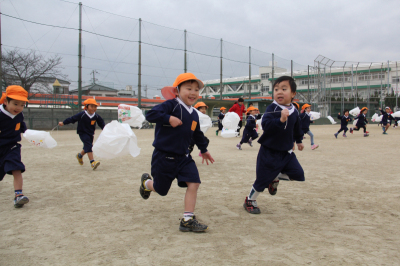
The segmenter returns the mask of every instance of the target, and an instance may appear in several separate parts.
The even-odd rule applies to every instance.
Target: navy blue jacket
[[[188,149],[192,139],[202,153],[207,152],[207,142],[202,131],[200,129],[199,118],[197,113],[195,110],[190,114],[185,107],[180,104],[176,98],[171,100],[168,100],[152,108],[146,115],[146,120],[153,123],[156,123],[155,132],[155,138],[153,145],[155,148],[164,152],[182,155],[190,153]],[[176,127],[172,127],[169,122],[170,116],[178,117],[182,121],[182,125]]]
[[[97,113],[91,118],[87,115],[85,111],[83,111],[71,117],[66,119],[63,121],[64,125],[77,122],[78,120],[77,134],[87,134],[93,136],[95,132],[96,122],[97,122],[100,128],[103,129],[105,125],[104,121]]]
[[[300,114],[301,126],[301,128],[304,133],[304,134],[308,132],[309,130],[310,124],[314,122],[310,120],[310,116],[305,112],[304,112]]]
[[[392,115],[382,110],[380,110],[382,114],[382,120],[380,121],[385,121],[385,125],[387,122],[391,122],[391,120],[394,120],[392,116],[390,116]]]
[[[219,120],[218,120],[221,124],[223,119],[224,119],[225,115],[225,114],[221,112],[218,116]]]
[[[365,116],[361,113],[353,120],[358,120],[356,124],[357,127],[361,127],[366,126],[364,125],[368,123],[368,122]]]
[[[261,124],[264,132],[258,141],[260,144],[267,148],[279,151],[288,151],[293,148],[293,144],[296,140],[296,143],[302,143],[303,132],[302,132],[299,118],[299,114],[297,109],[288,117],[287,121],[283,123],[280,121],[281,113],[281,108],[275,104],[272,104],[267,107],[265,114],[263,115]]]
[[[341,120],[341,127],[347,127],[348,123],[349,122],[353,120],[349,117],[347,117],[339,115],[336,117]]]
[[[24,121],[24,117],[22,112],[17,115],[13,118],[12,118],[5,113],[0,110],[0,148],[8,148],[14,146],[17,142],[21,141],[21,133],[23,133],[27,130],[26,125]]]
[[[256,121],[255,117],[254,117],[250,115],[247,118],[245,128],[246,129],[251,132],[253,130],[256,128]]]

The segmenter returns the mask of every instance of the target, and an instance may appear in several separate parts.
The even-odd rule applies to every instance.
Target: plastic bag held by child
[[[360,113],[360,111],[359,107],[357,107],[349,111],[349,114],[355,117],[359,115]]]
[[[240,118],[237,113],[233,112],[230,112],[226,113],[224,118],[222,121],[223,127],[228,130],[237,130],[239,121],[240,121]]]
[[[142,110],[135,106],[128,105],[124,104],[120,104],[119,106],[118,104],[118,121],[122,123],[126,123],[132,127],[137,127],[141,128],[143,123],[145,120],[145,118],[142,112]]]
[[[104,128],[97,140],[93,146],[93,152],[99,157],[107,159],[111,159],[129,154],[134,157],[139,155],[141,150],[137,145],[137,138],[132,130],[128,124],[119,123],[118,121],[114,120],[107,124]]]
[[[393,117],[399,118],[400,116],[400,111],[398,111],[396,112],[391,114],[392,118]]]
[[[23,135],[30,143],[38,147],[49,148],[49,149],[53,148],[57,146],[57,142],[51,137],[50,133],[45,131],[33,130],[27,129]]]
[[[200,129],[204,134],[211,126],[212,128],[212,121],[210,117],[209,116],[202,113],[196,109],[193,109],[197,111],[199,118]]]
[[[336,124],[338,122],[334,121],[334,120],[331,116],[327,116],[327,117],[332,124]]]
[[[321,115],[319,114],[321,113],[317,112],[310,111],[310,120],[313,121],[319,119]]]

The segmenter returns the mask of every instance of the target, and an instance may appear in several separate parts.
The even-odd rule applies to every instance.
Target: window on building
[[[258,85],[253,85],[253,89],[256,90],[258,90]]]
[[[261,79],[269,79],[269,73],[261,73]]]
[[[400,77],[392,77],[392,83],[397,83],[395,84],[400,83]]]
[[[261,91],[262,92],[268,92],[269,90],[269,86],[262,86]]]

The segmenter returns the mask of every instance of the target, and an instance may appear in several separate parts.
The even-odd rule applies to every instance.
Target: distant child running
[[[238,127],[237,131],[238,133],[237,137],[241,136],[240,135],[240,131],[242,127],[242,121],[244,112],[245,114],[244,99],[239,97],[238,102],[236,102],[229,110],[229,112],[233,112],[237,113],[240,119],[240,120],[238,123]]]
[[[350,128],[350,133],[353,133],[353,130],[359,131],[360,128],[363,128],[364,132],[364,137],[368,137],[369,136],[368,132],[369,133],[366,129],[366,125],[368,122],[367,118],[366,117],[367,111],[368,113],[368,109],[367,107],[364,107],[360,110],[360,114],[353,120],[357,120],[356,126],[354,128]]]
[[[348,128],[347,126],[350,121],[352,121],[352,120],[349,116],[349,110],[345,109],[343,113],[345,115],[341,116],[339,112],[337,117],[341,120],[341,127],[338,132],[333,135],[336,137],[337,139],[337,137],[341,131],[345,131],[343,133],[343,137],[347,137],[346,134],[347,130],[348,132]]]
[[[208,108],[208,106],[203,102],[198,102],[198,103],[194,105],[195,110],[196,109],[203,114],[207,115],[206,114],[206,112]],[[189,154],[193,151],[195,143],[193,139],[189,147]],[[210,142],[208,138],[204,136],[207,142],[207,147],[209,143]],[[200,150],[199,155],[201,158],[202,156],[202,154]]]
[[[291,180],[304,181],[304,172],[293,151],[293,143],[296,142],[299,151],[303,150],[304,146],[302,143],[302,134],[298,111],[291,103],[296,94],[296,84],[293,78],[286,76],[282,76],[275,80],[273,87],[274,91],[274,100],[272,104],[268,106],[266,111],[263,116],[261,124],[264,131],[258,142],[261,144],[257,159],[256,174],[256,179],[251,189],[249,194],[246,198],[243,206],[246,211],[252,214],[259,214],[260,210],[257,204],[256,199],[267,187],[270,194],[274,196],[277,192],[277,188],[279,183],[278,173],[285,173]]]
[[[216,130],[216,134],[218,137],[218,132],[221,131],[222,131],[223,127],[222,120],[224,119],[226,111],[226,108],[225,107],[221,107],[220,110],[220,114],[218,116],[218,130]]]
[[[247,113],[248,115],[245,127],[243,132],[243,136],[242,139],[239,144],[235,145],[237,149],[242,150],[241,145],[244,143],[248,143],[253,148],[252,141],[258,138],[258,134],[256,130],[256,118],[258,110],[258,109],[252,106],[247,109]]]
[[[389,107],[386,107],[384,112],[380,107],[379,110],[380,110],[382,114],[382,118],[381,123],[382,121],[382,126],[383,134],[387,135],[387,130],[388,130],[390,126],[391,120],[394,120],[390,113],[391,111]]]
[[[23,186],[23,180],[22,173],[25,172],[25,166],[21,160],[21,144],[17,143],[21,141],[21,133],[24,133],[27,129],[24,120],[23,110],[25,105],[28,101],[28,92],[20,86],[12,85],[7,87],[6,92],[0,100],[0,179],[1,182],[6,174],[14,176],[14,208],[21,208],[30,201],[22,192]]]
[[[192,139],[201,151],[203,159],[208,164],[209,160],[212,164],[214,160],[211,155],[207,150],[207,142],[202,131],[200,129],[198,113],[194,110],[192,106],[198,99],[200,89],[204,87],[203,83],[192,73],[179,74],[173,85],[174,92],[177,97],[166,101],[152,108],[146,115],[146,120],[156,124],[155,131],[154,150],[151,163],[151,170],[152,180],[149,174],[146,173],[141,176],[140,193],[143,199],[149,199],[152,190],[162,196],[167,195],[173,181],[176,178],[179,187],[187,187],[184,202],[184,210],[183,219],[181,220],[179,230],[185,232],[191,231],[196,232],[203,232],[207,230],[209,226],[199,223],[194,214],[198,188],[201,182],[197,167],[190,154],[188,148]],[[153,216],[158,214],[149,214]]]
[[[96,122],[102,130],[105,126],[105,123],[101,116],[95,113],[98,105],[95,99],[90,98],[84,101],[83,103],[85,106],[83,111],[71,117],[66,119],[62,122],[59,122],[59,126],[67,125],[68,124],[78,122],[77,133],[83,143],[83,150],[75,156],[76,157],[80,165],[83,165],[83,157],[86,153],[88,155],[92,169],[95,170],[100,164],[100,162],[94,160],[93,151],[92,151],[94,135],[95,134]]]
[[[303,133],[309,135],[311,140],[311,149],[313,150],[319,147],[319,145],[318,144],[314,144],[314,136],[312,132],[311,132],[309,128],[311,123],[315,123],[310,119],[311,114],[310,113],[311,109],[311,105],[307,104],[304,104],[302,107],[302,113],[300,114],[301,126]]]

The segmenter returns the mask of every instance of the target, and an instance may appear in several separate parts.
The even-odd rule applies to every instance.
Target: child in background
[[[15,85],[7,86],[6,93],[2,95],[0,102],[0,180],[1,182],[6,174],[13,175],[14,179],[14,208],[21,208],[30,201],[22,192],[23,186],[23,180],[22,173],[25,172],[25,166],[21,161],[21,144],[17,143],[21,141],[21,133],[24,133],[27,129],[24,121],[23,110],[25,105],[28,101],[28,92],[20,86]]]
[[[308,104],[304,104],[302,107],[302,113],[300,114],[301,126],[303,133],[309,135],[311,140],[311,149],[313,150],[319,147],[319,145],[318,144],[314,144],[314,136],[312,132],[311,132],[309,128],[311,123],[315,123],[314,122],[310,120],[311,113],[310,115],[311,107],[312,106]]]
[[[216,136],[218,136],[218,133],[220,130],[221,132],[223,127],[222,122],[223,118],[224,120],[226,109],[225,107],[221,107],[220,110],[221,112],[218,116],[218,130],[216,130]]]
[[[251,106],[247,109],[247,113],[246,114],[248,115],[245,127],[243,133],[243,135],[242,139],[239,144],[236,145],[237,149],[242,150],[241,145],[244,143],[248,143],[253,148],[252,141],[258,138],[258,134],[256,130],[256,117],[258,110],[257,108]]]
[[[304,146],[302,143],[302,134],[298,111],[291,103],[296,94],[296,84],[293,78],[286,76],[282,76],[275,80],[273,88],[274,90],[274,100],[272,104],[268,106],[263,116],[261,125],[264,131],[258,142],[261,144],[257,159],[256,174],[256,179],[243,205],[244,209],[251,214],[259,214],[260,210],[257,204],[256,199],[267,187],[270,194],[274,196],[277,192],[277,188],[279,183],[278,173],[285,173],[291,180],[304,181],[304,172],[295,155],[292,149],[295,141],[299,150],[303,150]]]
[[[208,164],[209,160],[212,164],[214,161],[207,149],[207,143],[203,133],[200,129],[198,113],[194,110],[192,106],[198,98],[200,89],[204,87],[202,81],[198,80],[194,74],[190,73],[179,74],[173,85],[176,98],[168,100],[152,108],[146,115],[146,120],[156,124],[155,131],[154,150],[151,163],[151,174],[154,179],[153,181],[148,173],[142,175],[140,187],[140,193],[143,199],[149,199],[152,190],[162,196],[166,196],[175,177],[179,187],[187,187],[184,202],[184,210],[183,219],[181,220],[179,230],[185,232],[191,231],[196,232],[203,232],[207,230],[209,226],[199,223],[194,214],[198,188],[201,183],[197,167],[189,153],[188,149],[189,145],[193,139],[201,151],[203,159]]]
[[[83,165],[83,157],[86,153],[88,155],[92,169],[95,170],[100,164],[100,162],[94,160],[92,149],[93,145],[93,141],[95,132],[96,122],[102,130],[105,125],[105,123],[101,116],[95,113],[98,105],[95,99],[90,98],[83,102],[84,106],[84,111],[80,112],[72,117],[66,119],[62,122],[59,122],[59,126],[67,125],[68,124],[78,122],[77,133],[83,143],[83,150],[75,156],[76,157],[80,165]]]
[[[382,121],[381,119],[382,125],[383,134],[387,135],[387,130],[388,130],[390,126],[391,120],[393,120],[393,118],[390,113],[391,111],[389,107],[386,107],[384,112],[380,107],[379,110],[381,111],[382,117]]]
[[[366,132],[366,125],[368,122],[367,118],[366,117],[367,111],[368,113],[368,109],[367,107],[363,107],[360,111],[360,114],[353,120],[357,120],[356,126],[354,128],[350,128],[350,133],[353,133],[353,130],[359,131],[360,128],[363,128],[364,132],[364,137],[368,137],[369,135],[367,130]]]
[[[343,137],[347,137],[346,134],[346,133],[348,130],[347,125],[349,124],[347,123],[353,120],[349,117],[349,110],[345,109],[343,113],[345,115],[341,116],[339,112],[337,118],[341,120],[341,127],[338,132],[333,135],[337,138],[338,134],[342,131],[344,131],[343,136]]]
[[[240,135],[240,131],[242,127],[243,112],[244,113],[245,113],[244,100],[243,98],[239,98],[237,102],[229,109],[229,112],[236,112],[238,115],[240,119],[240,120],[238,123],[238,127],[237,131],[238,133],[237,137],[241,136]]]
[[[207,112],[208,106],[203,102],[199,102],[193,107],[203,114],[207,115],[206,114],[206,110]],[[193,151],[195,143],[193,139],[189,147],[189,154]],[[207,142],[207,147],[209,143],[210,142],[208,138],[204,136]],[[201,158],[202,156],[201,151],[200,150],[199,155]]]

